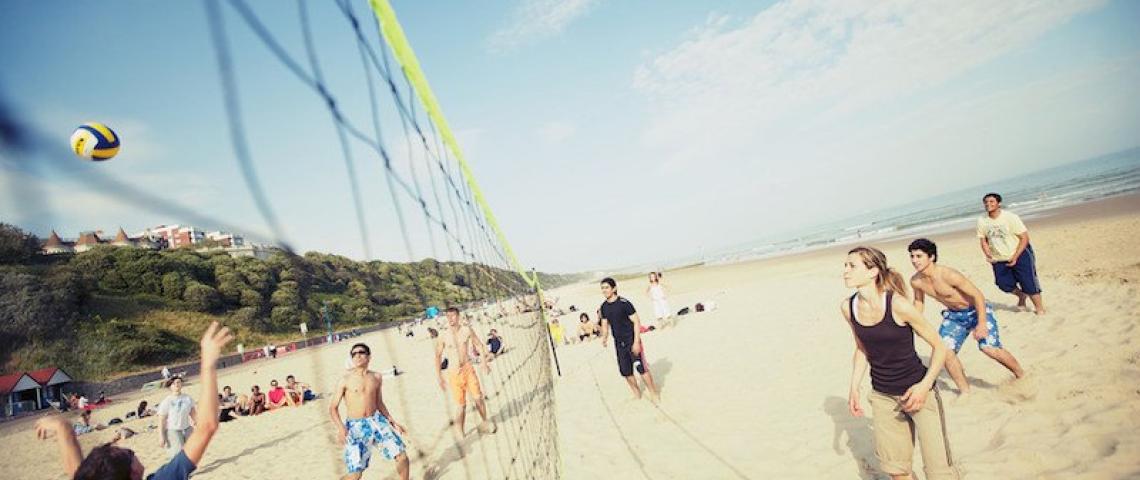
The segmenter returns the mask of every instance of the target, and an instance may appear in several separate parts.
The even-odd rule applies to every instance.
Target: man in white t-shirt
[[[181,392],[183,381],[181,377],[174,377],[166,383],[171,392],[158,406],[157,412],[159,419],[160,437],[160,445],[164,448],[168,448],[170,456],[173,457],[183,450],[183,446],[192,433],[196,415],[193,398]]]
[[[977,233],[983,253],[992,266],[997,286],[1003,291],[1018,296],[1018,307],[1026,307],[1026,297],[1031,299],[1038,315],[1046,313],[1041,295],[1042,291],[1037,277],[1034,251],[1030,244],[1028,231],[1020,217],[1001,208],[1002,196],[996,193],[988,193],[982,199],[987,214],[977,220]]]

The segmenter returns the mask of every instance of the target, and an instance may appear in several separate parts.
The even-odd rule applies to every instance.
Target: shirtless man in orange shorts
[[[446,390],[449,383],[457,406],[457,412],[453,422],[460,437],[465,435],[464,429],[467,395],[473,398],[482,421],[478,428],[481,433],[495,433],[496,425],[488,419],[485,403],[478,377],[470,360],[469,351],[476,349],[481,355],[484,373],[490,373],[489,364],[493,357],[479,337],[470,326],[461,325],[459,309],[450,306],[446,311],[448,329],[441,333],[435,344],[435,365],[441,389]],[[445,381],[440,365],[444,356],[450,359],[448,379]]]

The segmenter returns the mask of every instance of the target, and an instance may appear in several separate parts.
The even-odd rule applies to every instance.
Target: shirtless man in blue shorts
[[[359,479],[369,464],[372,448],[377,448],[386,459],[397,461],[397,473],[405,480],[409,479],[409,462],[401,435],[406,433],[402,425],[393,420],[382,398],[382,374],[369,370],[370,350],[366,344],[358,343],[349,350],[353,367],[340,382],[333,394],[330,404],[329,413],[338,430],[337,441],[344,446],[344,458],[348,474],[345,479]],[[348,419],[342,422],[339,412],[341,400],[345,400]]]
[[[923,311],[925,298],[928,294],[948,308],[942,312],[943,320],[940,327],[939,334],[943,342],[953,353],[947,356],[945,367],[963,396],[971,391],[957,354],[972,331],[981,351],[1011,371],[1016,378],[1022,378],[1024,372],[1017,360],[1001,345],[998,325],[991,306],[986,301],[980,290],[962,274],[955,269],[937,264],[937,246],[930,240],[921,238],[912,242],[908,248],[912,265],[916,270],[910,281],[915,293],[915,305],[919,312]],[[979,312],[985,312],[986,321],[979,322]]]

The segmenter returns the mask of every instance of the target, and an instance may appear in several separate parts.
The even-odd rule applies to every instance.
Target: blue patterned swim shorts
[[[370,459],[372,453],[370,447],[376,446],[387,460],[392,460],[405,451],[405,445],[386,418],[376,411],[372,416],[358,419],[350,419],[346,421],[347,436],[344,449],[344,459],[349,474],[362,472],[368,467]]]
[[[939,334],[944,344],[957,353],[978,323],[978,316],[975,307],[959,310],[942,310],[943,320],[940,327]],[[991,305],[987,301],[986,308],[988,336],[978,341],[979,349],[987,347],[992,348],[1002,348],[998,325]]]

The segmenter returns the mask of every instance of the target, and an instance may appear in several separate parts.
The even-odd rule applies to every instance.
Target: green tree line
[[[266,261],[250,257],[234,258],[223,252],[198,252],[186,248],[158,251],[102,245],[84,253],[46,256],[38,254],[40,240],[13,226],[0,223],[0,365],[5,372],[37,368],[47,365],[61,366],[81,377],[98,377],[167,363],[194,356],[199,324],[218,317],[250,339],[282,337],[296,331],[302,320],[315,330],[322,329],[321,308],[326,306],[338,328],[403,320],[421,315],[426,305],[445,306],[498,298],[529,290],[523,278],[515,272],[482,265],[426,259],[415,263],[361,262],[341,256],[312,252],[299,256],[277,250]],[[575,281],[575,276],[538,273],[541,284],[550,287]]]

